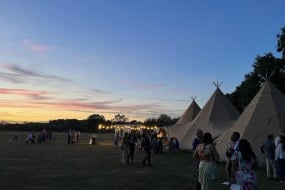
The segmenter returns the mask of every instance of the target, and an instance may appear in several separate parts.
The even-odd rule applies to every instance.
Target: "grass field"
[[[49,142],[45,144],[27,144],[22,140],[27,136],[28,132],[18,132],[22,141],[18,144],[13,142],[13,137],[16,132],[0,131],[0,190],[70,190],[74,189],[78,190],[87,189],[122,189],[126,190],[155,189],[173,190],[180,189],[190,190],[194,189],[195,179],[195,172],[192,157],[192,153],[183,151],[174,154],[166,152],[164,155],[153,154],[152,158],[153,168],[146,167],[141,164],[144,154],[136,150],[134,163],[130,165],[123,165],[120,163],[121,157],[121,150],[112,146],[112,135],[108,134],[97,134],[98,138],[98,144],[93,146],[88,144],[91,134],[81,134],[81,140],[79,144],[68,145],[65,133],[55,133],[56,138],[55,142]],[[285,186],[277,182],[269,181],[266,178],[264,168],[258,168],[259,190],[280,189],[285,189]],[[216,183],[214,189],[229,189],[228,187],[221,184],[226,178],[224,162],[219,164],[220,174],[220,178]]]

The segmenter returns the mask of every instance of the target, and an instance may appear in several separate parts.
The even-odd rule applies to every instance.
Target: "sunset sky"
[[[92,114],[102,114],[108,119],[113,118],[114,114],[125,114],[130,120],[134,119],[143,120],[150,117],[156,117],[162,113],[175,117],[180,116],[191,102],[191,97],[196,96],[197,103],[202,107],[215,90],[214,81],[224,81],[220,89],[225,93],[231,93],[244,78],[245,74],[250,72],[256,56],[271,52],[278,57],[282,56],[276,52],[277,40],[276,36],[285,25],[284,13],[285,1],[281,0],[270,1],[266,0],[83,0],[0,0],[0,121],[16,122],[31,121],[48,121],[52,119],[85,119]]]

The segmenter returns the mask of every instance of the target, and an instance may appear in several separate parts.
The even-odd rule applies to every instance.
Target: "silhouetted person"
[[[151,167],[152,167],[151,160],[150,161],[151,155],[151,138],[148,133],[146,136],[145,134],[141,135],[143,136],[142,147],[145,153],[145,157],[143,161],[142,162],[143,165],[146,165],[146,160],[148,161],[148,165]]]

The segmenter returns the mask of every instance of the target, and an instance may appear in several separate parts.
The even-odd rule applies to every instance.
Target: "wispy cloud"
[[[43,53],[55,48],[55,47],[42,44],[40,44],[36,43],[29,39],[24,39],[26,40],[23,40],[24,45],[26,45],[29,50],[36,53]]]
[[[25,101],[21,101],[13,99],[14,100],[9,100],[9,96],[5,96],[5,101],[0,101],[0,107],[29,108],[33,108],[48,109],[50,108],[59,110],[60,112],[64,111],[87,112],[95,112],[102,113],[106,112],[111,113],[119,113],[130,114],[141,113],[151,111],[165,111],[164,107],[158,104],[153,103],[151,104],[129,104],[125,105],[121,99],[104,101],[91,101],[87,99],[57,99],[53,96],[54,94],[50,92],[44,91],[37,91],[21,89],[12,89],[0,88],[0,95],[17,95],[29,98]]]
[[[9,72],[1,72],[0,74],[0,78],[2,78],[4,80],[9,81],[15,83],[23,83],[25,78],[30,77],[35,77],[43,79],[60,81],[61,82],[70,82],[70,80],[65,78],[54,75],[43,74],[43,73],[36,71],[26,69],[14,64],[3,64],[0,66],[8,71]],[[15,77],[15,79],[12,78]]]
[[[190,100],[184,99],[180,99],[166,98],[161,98],[153,97],[151,98],[141,98],[144,100],[150,100],[154,101],[155,99],[155,101],[164,102],[171,102],[169,101],[174,102],[186,102]]]
[[[0,95],[4,95],[2,94],[9,95],[17,95],[27,97],[34,100],[43,100],[50,99],[52,98],[48,97],[50,95],[55,94],[50,92],[44,91],[38,91],[22,89],[12,89],[4,88],[0,88]]]
[[[0,77],[1,81],[5,81],[15,83],[23,83],[23,80],[21,76],[17,74],[6,73],[4,72],[0,72]]]
[[[36,77],[40,77],[41,75],[33,71],[22,68],[16,65],[11,64],[7,64],[3,66],[5,68],[10,71],[22,76],[29,76]]]
[[[0,112],[0,116],[3,116],[1,117],[5,116],[4,117],[9,116],[10,116],[14,115],[8,112]]]
[[[100,94],[112,94],[110,92],[101,90],[99,89],[91,89],[91,92],[94,92]]]

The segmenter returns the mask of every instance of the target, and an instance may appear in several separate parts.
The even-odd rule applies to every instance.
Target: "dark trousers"
[[[135,144],[134,143],[130,143],[129,146],[130,153],[129,154],[127,159],[128,163],[130,158],[132,162],[133,161],[134,155]]]
[[[284,181],[285,181],[285,168],[284,170],[285,166],[285,159],[278,159],[277,164],[277,173],[279,180]]]
[[[195,190],[201,190],[201,185],[199,181],[199,173],[198,168],[199,170],[199,165],[200,161],[199,160],[195,160],[195,165],[196,173],[195,178],[196,182],[195,186]]]
[[[196,184],[196,190],[201,190],[201,185],[199,181],[197,179]]]
[[[235,182],[235,178],[236,170],[237,172],[239,166],[239,162],[236,160],[229,160],[227,164],[227,171],[230,182],[233,183]]]
[[[145,150],[145,153],[146,155],[142,163],[145,164],[146,160],[148,161],[148,165],[151,166],[152,166],[150,159],[151,157],[151,150]]]

